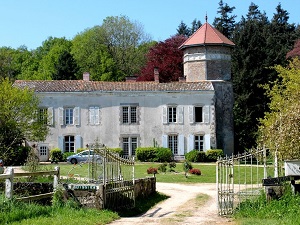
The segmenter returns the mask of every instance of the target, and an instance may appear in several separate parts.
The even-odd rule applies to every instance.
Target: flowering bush
[[[157,174],[158,173],[158,169],[156,168],[151,167],[147,169],[147,174]]]
[[[189,171],[190,174],[201,175],[201,171],[199,169],[195,168],[191,169]]]

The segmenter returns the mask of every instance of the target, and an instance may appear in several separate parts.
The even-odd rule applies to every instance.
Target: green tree
[[[177,29],[177,34],[176,34],[177,36],[182,35],[188,37],[190,36],[190,28],[188,28],[188,27],[182,20],[181,23],[179,25]]]
[[[9,79],[5,78],[0,80],[0,109],[0,158],[5,160],[10,158],[13,154],[13,150],[17,148],[26,140],[31,141],[40,141],[44,140],[48,132],[47,125],[37,119],[38,115],[39,100],[34,93],[34,92],[28,89],[21,89],[13,86]]]
[[[235,26],[235,21],[236,15],[230,15],[233,11],[235,8],[236,7],[231,7],[226,3],[224,4],[222,0],[220,0],[219,5],[219,7],[217,13],[220,14],[220,17],[217,17],[214,19],[213,26],[218,30],[224,35],[228,38],[231,39]]]
[[[279,65],[275,66],[275,70],[279,74],[279,78],[272,85],[266,85],[267,94],[271,101],[269,105],[270,109],[270,112],[266,113],[264,118],[260,120],[261,123],[259,129],[260,133],[259,142],[263,144],[270,149],[274,155],[276,151],[281,159],[299,159],[300,155],[300,105],[297,100],[300,98],[300,62],[298,58],[294,58],[287,67],[284,67]]]

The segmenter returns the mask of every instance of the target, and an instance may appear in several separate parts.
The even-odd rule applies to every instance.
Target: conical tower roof
[[[197,46],[212,45],[219,45],[232,46],[232,48],[235,44],[226,37],[219,31],[208,23],[207,22],[201,26],[198,30],[183,43],[179,48],[180,49]]]

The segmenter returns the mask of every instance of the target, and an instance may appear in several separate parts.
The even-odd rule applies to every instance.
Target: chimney
[[[159,83],[159,71],[157,67],[154,67],[154,81]]]
[[[90,76],[89,72],[84,72],[83,75],[83,80],[86,81],[90,81]]]
[[[137,76],[126,76],[125,79],[126,82],[136,82]]]

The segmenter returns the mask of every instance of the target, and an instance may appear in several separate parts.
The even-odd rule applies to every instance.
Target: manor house
[[[18,80],[13,84],[18,87],[31,87],[41,99],[40,111],[42,115],[47,115],[47,122],[50,128],[50,132],[45,141],[36,143],[41,161],[46,161],[49,157],[49,149],[58,148],[65,152],[76,152],[78,148],[83,148],[97,141],[104,144],[108,147],[114,148],[118,147],[122,148],[125,155],[135,155],[135,147],[144,147],[156,145],[170,148],[174,155],[175,159],[182,159],[186,153],[194,149],[201,151],[218,148],[223,149],[225,154],[230,155],[234,152],[233,127],[233,93],[231,79],[231,50],[235,45],[217,30],[208,23],[205,23],[188,39],[179,47],[183,52],[184,73],[179,82],[159,83],[159,69],[154,69],[155,80],[151,82],[138,82],[133,79],[129,79],[123,82],[107,82],[91,81],[88,73],[83,74],[83,80]]]

